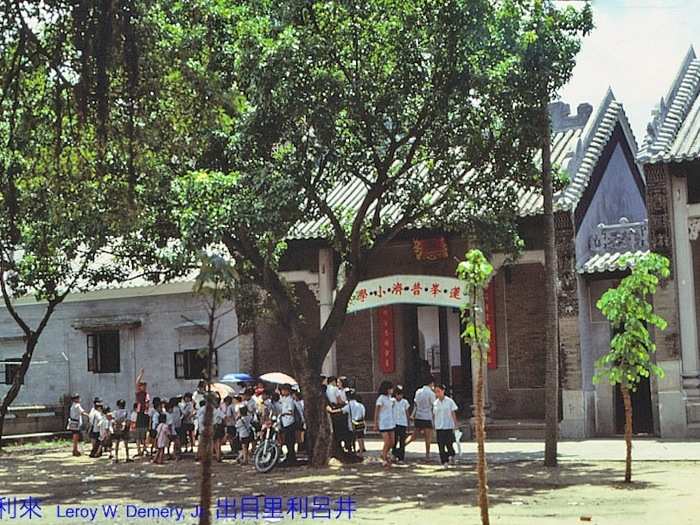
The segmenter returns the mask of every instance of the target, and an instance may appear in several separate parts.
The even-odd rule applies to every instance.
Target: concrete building
[[[644,179],[635,161],[637,147],[622,106],[609,91],[594,111],[590,104],[581,104],[573,116],[565,103],[551,104],[553,164],[567,171],[570,181],[556,196],[556,235],[560,281],[559,322],[562,364],[562,436],[574,437],[614,434],[621,421],[612,386],[591,384],[595,359],[608,350],[611,329],[593,306],[600,294],[624,274],[621,255],[647,250]],[[384,378],[404,385],[411,395],[421,371],[428,370],[441,381],[449,384],[464,414],[469,416],[473,393],[471,353],[460,340],[459,283],[454,279],[456,265],[469,246],[459,235],[416,228],[403,234],[385,248],[371,264],[367,281],[358,284],[345,325],[323,368],[328,372],[351,376],[371,407],[377,386]],[[499,435],[499,429],[530,428],[535,435],[542,431],[544,412],[544,262],[542,228],[542,195],[537,191],[521,193],[519,231],[526,244],[522,258],[512,263],[501,253],[492,258],[497,270],[487,293],[487,317],[492,329],[487,382],[490,435]],[[319,325],[327,317],[335,286],[343,275],[333,251],[324,241],[324,220],[299,226],[281,265],[294,283],[308,322]],[[284,334],[271,318],[257,318],[250,330],[257,369],[262,362],[292,373]],[[332,191],[327,202],[333,207],[355,207],[363,196],[363,185],[356,181]],[[650,388],[646,389],[646,412],[644,432],[655,431]]]
[[[73,392],[81,393],[84,404],[89,404],[93,397],[98,396],[111,406],[121,397],[133,404],[135,379],[140,369],[144,367],[150,395],[171,396],[193,390],[201,376],[205,361],[196,351],[207,344],[207,333],[191,323],[204,324],[207,312],[200,298],[192,293],[192,281],[182,281],[156,286],[150,285],[143,281],[130,281],[128,285],[69,295],[56,310],[41,337],[22,387],[13,407],[32,405],[55,406],[63,404],[65,396]],[[3,307],[0,312],[0,395],[5,393],[12,376],[12,361],[20,358],[24,350],[23,334]],[[234,340],[218,351],[218,369],[222,374],[239,371],[241,364],[238,341]],[[17,303],[18,312],[32,326],[36,326],[46,305],[25,298]],[[237,314],[233,311],[221,318],[218,341],[224,341],[237,333]]]
[[[686,55],[669,90],[653,113],[638,159],[643,166],[647,182],[647,201],[650,249],[671,258],[672,274],[656,297],[655,302],[658,313],[669,321],[668,329],[656,334],[657,356],[658,363],[665,371],[665,377],[659,381],[658,394],[660,431],[662,436],[675,437],[700,437],[700,356],[698,348],[698,311],[700,300],[697,288],[700,277],[700,164],[700,60],[691,47]]]

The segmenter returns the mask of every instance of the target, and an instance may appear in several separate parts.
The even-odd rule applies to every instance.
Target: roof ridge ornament
[[[582,103],[578,105],[576,114],[572,115],[570,105],[562,101],[556,101],[549,104],[549,110],[551,125],[551,131],[556,133],[585,127],[593,110],[592,105],[588,103]]]
[[[670,148],[678,132],[690,109],[700,87],[697,75],[692,73],[691,68],[697,57],[693,46],[691,45],[686,53],[679,69],[666,95],[660,99],[659,103],[651,112],[651,119],[646,128],[647,133],[643,140],[638,157],[640,161],[649,161],[654,162],[653,158],[661,156]],[[681,105],[675,109],[680,115],[669,115],[671,108],[676,104]]]

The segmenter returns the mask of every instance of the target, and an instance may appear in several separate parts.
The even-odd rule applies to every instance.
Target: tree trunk
[[[26,342],[25,351],[21,359],[20,367],[15,374],[12,385],[4,396],[0,405],[0,450],[2,449],[4,430],[4,422],[9,408],[16,398],[21,388],[23,380],[32,358],[36,345],[37,338],[31,335]]]
[[[549,126],[549,118],[547,104],[543,104],[542,117],[542,176],[544,219],[545,290],[546,303],[545,314],[545,324],[546,334],[545,343],[546,365],[545,388],[545,466],[556,466],[559,417],[559,368],[557,287],[557,267],[553,205],[553,191],[551,167],[551,150]]]
[[[289,347],[291,360],[294,373],[304,395],[304,413],[306,425],[305,438],[308,444],[309,459],[311,467],[320,468],[326,466],[331,453],[332,435],[329,417],[326,411],[325,399],[320,387],[321,365],[322,360],[311,358],[315,354],[304,343],[298,326],[291,328],[291,335],[289,339]]]
[[[211,521],[211,508],[212,492],[211,493],[212,446],[213,399],[210,391],[208,391],[206,408],[205,412],[204,427],[198,446],[198,450],[200,454],[202,468],[201,473],[200,500],[200,510],[199,525],[210,525]]]
[[[485,451],[485,427],[484,404],[484,356],[481,347],[479,350],[479,364],[477,372],[476,411],[476,434],[478,450],[477,470],[479,489],[478,497],[481,515],[482,525],[489,525],[488,501],[487,470]]]
[[[632,404],[629,390],[625,385],[621,383],[620,388],[623,397],[625,416],[625,431],[626,453],[625,480],[626,483],[631,483],[632,479],[632,437],[633,425]]]

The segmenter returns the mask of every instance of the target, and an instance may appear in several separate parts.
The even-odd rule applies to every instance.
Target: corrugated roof
[[[632,257],[642,256],[649,253],[648,249],[647,251],[604,253],[595,254],[584,263],[576,268],[579,274],[590,274],[625,270],[632,267]]]
[[[636,143],[621,103],[616,101],[613,92],[609,89],[594,114],[589,119],[589,113],[582,115],[564,118],[566,122],[562,130],[558,130],[553,118],[552,149],[552,165],[560,167],[568,173],[570,180],[569,184],[555,195],[555,210],[574,210],[587,186],[596,164],[617,123],[621,124],[634,155],[636,152]],[[348,209],[352,210],[357,209],[367,191],[365,184],[354,177],[349,183],[340,185],[330,192],[326,199],[327,204],[334,210]],[[541,214],[543,210],[543,200],[540,188],[529,188],[518,191],[518,205],[519,215],[523,217]],[[330,221],[323,217],[313,221],[300,224],[289,237],[295,239],[325,238],[324,232],[330,228]],[[396,204],[382,208],[382,214],[390,220],[398,219],[401,211],[400,207]],[[369,209],[370,216],[374,209]]]
[[[682,162],[700,158],[700,62],[691,46],[668,92],[652,113],[653,117],[647,128],[647,133],[639,154],[639,161],[644,163],[673,162]]]

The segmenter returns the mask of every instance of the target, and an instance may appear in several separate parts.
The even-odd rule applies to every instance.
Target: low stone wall
[[[66,425],[66,421],[65,410],[63,406],[49,406],[35,405],[33,406],[27,406],[11,407],[6,417],[3,431],[4,435],[9,436],[21,434],[28,434],[65,431]]]

